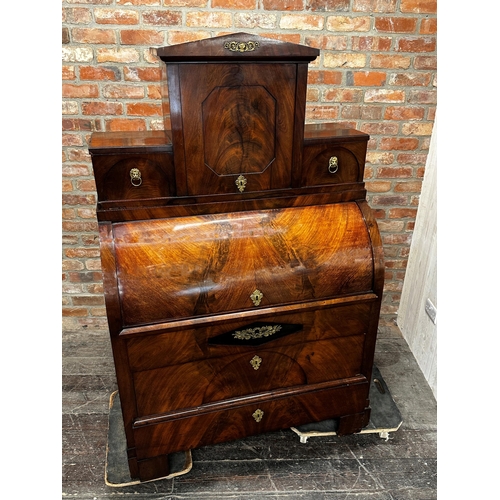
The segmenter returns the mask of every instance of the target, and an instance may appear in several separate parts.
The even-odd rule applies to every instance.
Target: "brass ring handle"
[[[130,171],[131,184],[135,187],[139,187],[142,183],[142,179],[140,170],[136,168],[132,168]]]
[[[338,159],[336,156],[333,156],[329,158],[328,170],[331,174],[335,174],[338,170],[339,166]]]

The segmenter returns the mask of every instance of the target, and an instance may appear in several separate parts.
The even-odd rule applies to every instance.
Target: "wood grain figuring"
[[[218,410],[184,418],[173,418],[156,424],[136,426],[135,431],[137,442],[137,457],[153,456],[225,441],[233,440],[242,434],[250,435],[267,432],[305,423],[324,420],[338,415],[356,413],[356,408],[364,408],[368,391],[368,383],[360,383],[345,387],[334,387],[298,395],[271,400],[265,400],[230,410]],[[256,422],[252,415],[258,408],[265,414],[260,422]]]
[[[296,65],[282,65],[278,72],[273,64],[260,64],[257,68],[251,65],[192,64],[179,67],[180,82],[197,81],[197,86],[181,87],[181,101],[183,120],[184,155],[189,195],[217,193],[237,193],[236,178],[241,174],[247,174],[246,192],[275,188],[286,188],[291,186],[291,173],[289,167],[292,161],[293,150],[294,112]]]
[[[356,204],[347,203],[320,207],[242,213],[119,224],[114,226],[115,249],[124,325],[156,322],[168,319],[218,313],[224,311],[254,308],[250,295],[258,288],[264,295],[260,306],[315,299],[350,293],[360,293],[371,289],[372,279],[371,247],[366,227]]]

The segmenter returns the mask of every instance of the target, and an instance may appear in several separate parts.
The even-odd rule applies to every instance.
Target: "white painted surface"
[[[436,194],[437,182],[437,118],[434,125],[415,225],[410,251],[407,271],[403,287],[397,322],[400,329],[432,390],[437,400],[437,326],[431,319],[425,310],[427,299],[438,309],[437,294],[437,198]]]

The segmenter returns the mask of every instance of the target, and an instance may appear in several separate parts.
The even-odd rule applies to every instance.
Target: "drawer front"
[[[363,335],[367,333],[371,316],[372,304],[364,302],[300,313],[276,315],[270,317],[269,322],[275,325],[301,325],[300,329],[283,336],[270,335],[262,338],[260,345],[251,345],[244,339],[225,344],[224,339],[217,342],[213,339],[223,339],[231,332],[242,331],[248,328],[249,321],[239,321],[213,326],[206,326],[168,333],[159,333],[142,336],[131,336],[127,341],[129,363],[132,371],[136,372],[208,359],[252,353],[260,355],[261,351],[274,350],[284,347],[347,336]]]
[[[303,156],[302,185],[307,186],[337,184],[363,182],[364,167],[367,145],[365,141],[361,142],[357,142],[338,144],[327,144],[329,143],[304,145]]]
[[[93,155],[92,160],[99,202],[142,199],[175,196],[175,178],[172,153],[146,153],[142,154]]]
[[[372,289],[373,269],[371,241],[363,216],[356,203],[338,203],[340,204],[210,215],[121,223],[113,225],[117,277],[120,294],[124,326],[162,322],[175,319],[217,314],[233,311],[246,310],[366,292]]]
[[[356,413],[364,411],[367,401],[369,386],[368,382],[362,383],[313,391],[287,397],[282,399],[266,400],[229,409],[206,411],[202,408],[198,410],[200,414],[194,416],[190,413],[173,415],[163,422],[151,425],[138,426],[133,430],[138,459],[195,448],[208,444],[213,444],[271,431]]]
[[[250,349],[247,354],[218,358],[134,373],[134,383],[139,415],[144,416],[163,413],[183,408],[196,407],[204,404],[247,395],[261,393],[279,388],[313,384],[352,377],[360,373],[363,349],[364,334],[325,341],[314,342],[258,351]]]

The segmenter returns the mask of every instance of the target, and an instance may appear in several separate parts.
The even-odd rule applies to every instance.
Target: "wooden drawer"
[[[274,314],[267,319],[271,324],[299,325],[300,329],[284,336],[273,335],[263,338],[260,344],[252,345],[244,340],[224,344],[224,337],[231,332],[248,329],[249,321],[240,320],[213,326],[202,326],[169,333],[157,333],[146,335],[130,335],[127,339],[127,351],[130,368],[134,372],[154,369],[197,361],[252,353],[260,356],[261,351],[274,350],[308,342],[322,341],[346,336],[365,335],[368,331],[373,302],[361,302],[348,305],[326,308],[301,313],[283,314]]]
[[[366,292],[372,289],[373,271],[371,240],[364,218],[357,204],[352,202],[327,205],[221,214],[120,223],[113,225],[116,272],[124,326],[153,323],[176,319],[252,309]]]
[[[362,182],[363,180],[365,158],[367,145],[366,141],[358,142],[348,142],[342,143],[332,141],[332,143],[305,144],[303,152],[302,186],[337,184]]]
[[[333,340],[314,342],[289,346],[256,350],[249,349],[249,353],[216,358],[158,369],[134,373],[134,385],[137,397],[137,409],[140,416],[163,413],[182,408],[195,407],[204,404],[245,395],[261,393],[282,387],[288,387],[318,383],[352,377],[360,373],[364,335],[357,335]]]
[[[367,381],[337,387],[329,387],[308,392],[303,392],[283,389],[278,397],[255,397],[253,403],[243,405],[237,401],[207,405],[192,410],[180,411],[154,419],[138,419],[134,425],[134,435],[137,453],[139,459],[198,447],[231,440],[241,437],[295,426],[345,415],[351,415],[363,411],[367,402],[369,385]],[[360,428],[368,423],[367,420]]]
[[[175,179],[173,167],[173,157],[171,153],[149,153],[151,154],[105,155],[93,157],[93,167],[95,172],[97,189],[99,202],[167,197],[175,195]]]

